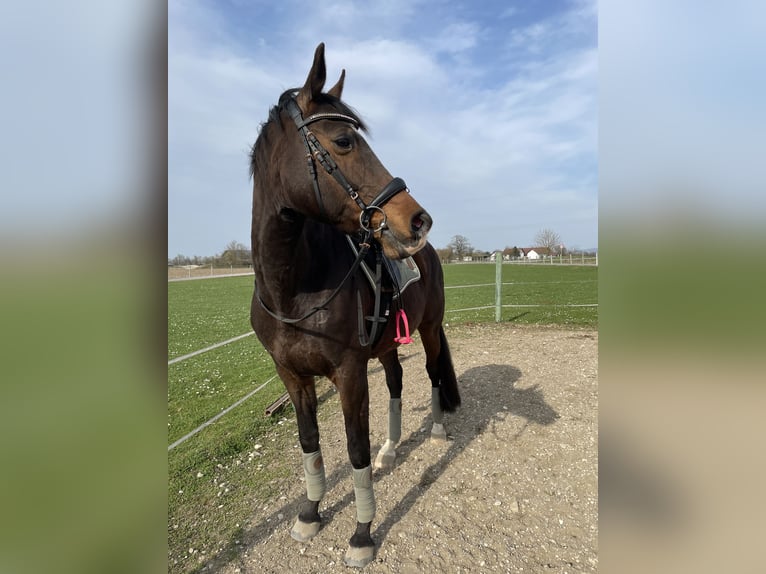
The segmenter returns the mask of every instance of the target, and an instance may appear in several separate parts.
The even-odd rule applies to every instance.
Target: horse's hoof
[[[362,568],[373,560],[375,547],[373,546],[367,546],[363,547],[349,547],[344,559],[344,561],[347,566],[358,568]]]
[[[376,458],[374,465],[375,470],[389,471],[393,468],[396,456],[396,452],[385,452],[381,451]]]
[[[447,434],[445,429],[443,425],[435,423],[432,428],[431,433],[431,440],[435,442],[443,442],[447,440]]]
[[[297,519],[290,533],[291,537],[297,541],[302,542],[306,542],[313,538],[319,531],[321,526],[321,522],[315,522],[307,523],[303,522],[299,519]]]

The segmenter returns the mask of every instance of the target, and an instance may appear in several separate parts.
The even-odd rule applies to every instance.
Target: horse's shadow
[[[423,472],[420,478],[401,498],[371,533],[378,546],[384,541],[395,524],[413,508],[417,501],[443,473],[451,462],[457,458],[474,440],[510,414],[525,419],[524,425],[512,439],[518,438],[530,424],[549,425],[554,423],[560,416],[546,401],[538,385],[525,389],[515,388],[522,373],[514,366],[493,364],[469,369],[458,378],[463,404],[457,412],[446,416],[445,422],[451,431],[449,446],[444,454]],[[268,538],[279,528],[284,528],[285,523],[280,516],[294,518],[297,514],[302,497],[298,497],[282,506],[250,529],[236,534],[237,541],[232,540],[225,549],[198,570],[215,571],[226,563],[237,559],[243,550]],[[397,460],[393,472],[430,438],[429,432],[415,431],[397,445]],[[346,495],[321,511],[324,527],[353,502],[353,492],[350,488]],[[328,490],[341,481],[350,482],[350,464],[341,464],[327,476]],[[430,404],[414,409],[427,412],[417,429],[430,428],[431,421]],[[320,404],[334,394],[334,389],[330,388],[320,398]],[[375,472],[373,482],[380,480],[383,474]]]
[[[508,415],[518,416],[525,419],[525,423],[514,439],[518,438],[530,423],[549,425],[556,421],[559,415],[545,400],[537,385],[527,389],[517,389],[515,385],[522,373],[513,366],[497,364],[471,368],[458,378],[464,405],[446,421],[453,432],[446,452],[434,463],[424,470],[417,484],[413,484],[373,533],[373,537],[379,545],[387,536],[391,529],[416,503],[419,497],[435,483],[454,459],[458,457],[474,440]],[[403,441],[397,448],[397,465],[405,461],[428,437],[428,433],[419,433]],[[426,414],[420,427],[431,425],[431,414]],[[428,406],[422,410],[431,410]]]

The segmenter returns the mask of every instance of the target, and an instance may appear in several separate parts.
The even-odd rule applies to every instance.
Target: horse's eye
[[[342,137],[335,140],[334,141],[335,144],[339,147],[345,149],[347,149],[351,147],[351,140],[346,137]]]

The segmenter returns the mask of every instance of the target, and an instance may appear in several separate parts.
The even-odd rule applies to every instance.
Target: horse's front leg
[[[301,542],[308,541],[318,533],[321,526],[321,520],[318,510],[319,504],[326,491],[326,474],[319,443],[319,433],[317,421],[317,400],[314,377],[296,377],[292,372],[278,368],[279,373],[287,389],[296,412],[300,443],[302,448],[302,459],[307,490],[306,499],[301,503],[297,519],[291,531],[292,538]]]
[[[352,466],[353,484],[356,504],[357,524],[355,531],[349,542],[350,545],[345,557],[345,562],[348,566],[362,567],[373,560],[375,546],[370,534],[371,523],[374,517],[376,508],[372,482],[372,473],[369,434],[369,399],[366,363],[360,368],[354,369],[354,373],[345,376],[339,375],[334,380],[339,390],[344,418],[349,456]]]
[[[389,470],[393,467],[396,455],[395,447],[401,438],[402,412],[402,368],[398,358],[397,348],[378,358],[385,369],[386,383],[390,393],[388,416],[388,438],[377,455],[374,465],[376,469]]]

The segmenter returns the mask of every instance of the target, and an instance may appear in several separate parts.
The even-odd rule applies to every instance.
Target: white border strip
[[[502,285],[519,285],[542,284],[560,284],[583,283],[598,282],[598,280],[574,280],[568,281],[541,281],[519,282],[503,282]],[[487,283],[485,284],[474,284],[450,286],[445,286],[444,289],[457,289],[477,287],[495,286],[497,283]]]
[[[529,305],[521,304],[505,304],[500,306],[506,308],[529,308],[552,307],[598,307],[598,304],[553,304],[549,305],[539,304],[527,304]],[[495,304],[494,305],[484,306],[469,308],[450,310],[445,310],[445,313],[453,313],[465,311],[470,311],[496,308]]]
[[[250,276],[255,275],[253,271],[243,273],[234,273],[215,275],[196,276],[192,277],[187,277],[169,278],[168,283],[172,282],[183,281],[220,278],[229,277],[233,277]]]
[[[168,452],[184,442],[217,420],[230,411],[244,402],[262,389],[277,377],[276,373],[264,383],[230,406],[226,408],[212,418],[207,421],[186,435],[177,440],[168,447]]]
[[[202,349],[193,352],[182,356],[177,357],[168,361],[168,366],[206,352],[220,347],[230,343],[244,338],[254,334],[253,330],[249,332],[230,339],[223,341]]]

